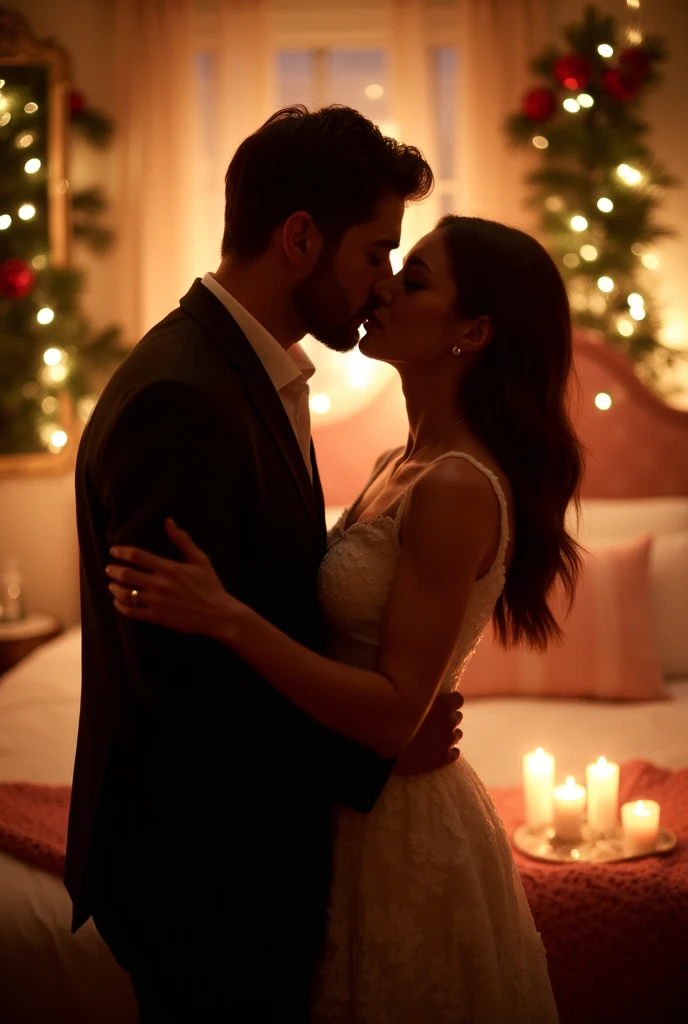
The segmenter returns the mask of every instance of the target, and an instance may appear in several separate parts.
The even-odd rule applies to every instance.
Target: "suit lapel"
[[[324,551],[327,546],[327,531],[325,517],[325,506],[324,497],[316,460],[315,447],[311,440],[311,461],[313,473],[313,487],[321,530],[321,544]]]
[[[314,481],[312,485],[296,436],[273,384],[250,343],[228,311],[216,297],[197,279],[189,291],[180,301],[182,308],[210,333],[228,360],[239,373],[244,393],[289,471],[290,476],[298,490],[307,512],[320,536],[323,531],[324,512],[322,506],[322,493],[318,479],[318,494],[315,488],[317,469],[313,465]]]

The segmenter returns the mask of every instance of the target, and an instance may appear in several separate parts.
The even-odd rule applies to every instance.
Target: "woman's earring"
[[[460,347],[456,346],[455,346],[452,351],[454,356],[459,356],[461,355],[461,351]]]

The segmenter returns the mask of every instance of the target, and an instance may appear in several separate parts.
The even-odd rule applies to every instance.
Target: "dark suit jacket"
[[[74,904],[73,929],[83,924],[104,894],[143,915],[169,897],[193,927],[220,920],[229,960],[239,969],[281,947],[291,970],[309,972],[322,942],[329,893],[332,803],[367,811],[375,804],[392,764],[326,729],[302,713],[218,642],[129,621],[115,613],[104,573],[112,543],[132,543],[179,558],[163,531],[163,519],[171,514],[210,557],[226,588],[295,639],[316,650],[322,646],[324,632],[316,596],[317,569],[326,549],[323,500],[314,459],[314,485],[310,482],[296,438],[273,385],[247,339],[218,299],[197,280],[176,310],[151,330],[115,373],[103,393],[84,432],[77,461],[76,488],[80,550],[83,642],[82,698],[70,814],[65,882]]]

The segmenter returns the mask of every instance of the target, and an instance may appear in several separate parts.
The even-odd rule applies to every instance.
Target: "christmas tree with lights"
[[[0,303],[0,455],[59,451],[68,441],[65,424],[76,416],[85,421],[94,403],[94,392],[126,353],[117,326],[95,331],[79,306],[85,279],[82,272],[51,254],[51,201],[50,132],[54,130],[48,113],[46,69],[38,65],[3,64],[0,60]],[[66,202],[69,239],[95,253],[105,252],[113,240],[112,232],[101,223],[107,204],[99,187],[72,191],[66,178],[56,186]],[[74,91],[69,95],[68,127],[93,146],[106,146],[112,134],[110,119],[90,107],[81,93]]]
[[[652,274],[660,266],[655,244],[674,233],[654,218],[667,189],[678,182],[652,155],[647,140],[651,128],[640,115],[646,92],[661,81],[659,67],[668,55],[662,39],[642,35],[637,21],[639,0],[627,0],[630,20],[623,31],[614,17],[601,15],[588,6],[582,21],[563,30],[567,48],[549,47],[531,62],[531,70],[543,81],[525,94],[521,111],[508,119],[507,129],[513,144],[537,148],[541,164],[529,173],[530,205],[541,211],[540,224],[547,247],[558,264],[568,288],[574,324],[600,332],[602,339],[631,357],[641,378],[666,391],[665,372],[680,356],[659,342],[660,317],[652,296]]]

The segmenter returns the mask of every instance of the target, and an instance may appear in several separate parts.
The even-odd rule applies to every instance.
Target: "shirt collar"
[[[231,314],[253,348],[277,391],[300,378],[307,380],[315,373],[315,366],[298,343],[285,350],[258,320],[222,286],[217,281],[213,274],[207,272],[202,279],[202,284],[209,289]]]

